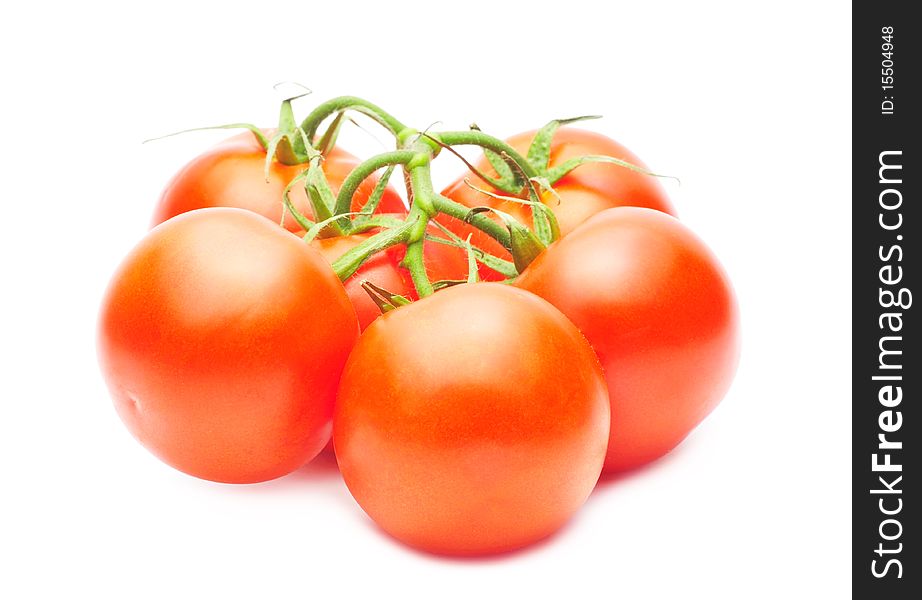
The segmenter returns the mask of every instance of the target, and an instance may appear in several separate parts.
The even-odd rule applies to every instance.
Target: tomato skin
[[[118,413],[132,434],[161,460],[190,475],[219,482],[248,483],[268,480],[288,473],[314,457],[329,439],[335,393],[342,367],[359,333],[356,316],[343,287],[321,255],[265,218],[241,209],[211,208],[185,213],[153,229],[129,254],[117,270],[103,300],[98,332],[98,352],[102,371]]]
[[[717,260],[704,243],[676,219],[656,210],[628,207],[609,209],[596,215],[543,252],[518,278],[515,285],[545,298],[567,315],[587,337],[601,360],[606,376],[611,402],[612,428],[604,469],[605,473],[635,468],[670,452],[719,403],[732,381],[739,355],[739,324],[737,303],[731,284]]]
[[[382,312],[361,286],[362,282],[367,280],[392,293],[416,300],[418,296],[408,270],[400,265],[407,251],[405,245],[398,245],[376,254],[366,260],[358,270],[343,283],[356,311],[363,332]],[[434,282],[441,280],[467,280],[469,267],[466,250],[435,242],[426,241],[424,249],[424,258],[430,280]],[[352,248],[371,237],[374,233],[364,233],[355,235],[316,239],[310,243],[331,263]],[[428,231],[435,236],[444,237],[433,225]]]
[[[532,294],[499,283],[454,286],[380,317],[363,333],[344,370],[334,415],[334,447],[346,485],[366,513],[387,532],[407,544],[436,554],[467,555],[494,553],[521,547],[547,536],[562,526],[583,503],[598,479],[608,438],[609,412],[606,388],[598,361],[584,337],[559,311]]]
[[[551,208],[557,218],[562,236],[566,235],[594,214],[609,208],[621,206],[633,206],[651,208],[675,216],[675,210],[658,178],[612,164],[583,164],[572,171],[553,184],[560,200],[547,192],[542,195],[542,201]],[[624,160],[639,167],[646,168],[643,162],[627,148],[608,137],[591,131],[572,127],[561,127],[553,136],[548,165],[552,167],[560,165],[570,159],[587,155],[605,155]],[[531,208],[520,203],[495,199],[472,189],[463,181],[467,179],[475,186],[500,194],[474,175],[468,173],[444,189],[442,194],[468,207],[489,206],[510,214],[526,225],[531,226]],[[497,242],[477,229],[443,215],[438,221],[463,238],[472,233],[472,243],[501,258],[509,258],[509,253]],[[529,131],[512,136],[505,140],[524,157],[537,131]],[[489,175],[495,176],[495,172],[484,156],[475,165]],[[488,280],[500,280],[502,276],[488,268],[481,267],[481,276]]]
[[[192,210],[209,207],[233,207],[246,209],[261,215],[276,223],[281,223],[283,212],[283,194],[286,187],[296,176],[306,169],[306,165],[286,165],[274,160],[271,164],[267,181],[265,170],[266,153],[253,134],[247,132],[224,141],[192,160],[179,171],[166,186],[155,209],[151,226],[156,225],[174,216]],[[334,193],[338,192],[340,185],[360,160],[338,148],[334,148],[324,160],[322,168]],[[378,212],[406,214],[406,207],[397,192],[389,185],[379,204]],[[290,192],[290,197],[297,210],[311,219],[313,212],[303,186],[296,184]],[[354,196],[352,210],[358,212],[377,184],[377,176],[371,176],[362,183]],[[304,231],[290,214],[285,214],[284,227],[293,233]]]

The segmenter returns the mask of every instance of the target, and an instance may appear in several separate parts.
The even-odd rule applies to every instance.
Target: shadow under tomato
[[[664,455],[650,462],[630,469],[608,473],[602,473],[593,491],[593,495],[601,488],[606,488],[616,485],[620,482],[654,473],[659,470],[665,468],[680,457],[684,452],[689,443],[693,443],[693,436],[689,436],[670,451]]]
[[[267,481],[248,484],[230,484],[218,483],[214,485],[224,488],[229,488],[251,493],[268,493],[296,491],[302,493],[306,490],[328,490],[334,487],[344,487],[335,456],[332,452],[322,451],[319,455],[309,462],[290,473],[281,477]]]
[[[330,450],[324,449],[321,453],[312,460],[290,474],[283,477],[282,479],[289,479],[295,481],[311,482],[320,480],[341,479],[341,476],[334,453]]]

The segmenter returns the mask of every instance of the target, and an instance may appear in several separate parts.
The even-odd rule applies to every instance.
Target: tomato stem
[[[406,254],[402,263],[409,271],[415,288],[420,298],[431,295],[434,291],[433,286],[429,278],[425,268],[424,255],[424,238],[408,244]]]
[[[477,130],[461,131],[438,132],[438,139],[443,143],[450,146],[461,145],[476,145],[501,155],[505,154],[519,166],[527,178],[538,177],[539,173],[535,169],[522,155],[506,142]]]
[[[414,193],[414,202],[411,211],[415,209],[424,214],[427,219],[437,214],[437,210],[434,204],[435,193],[431,179],[430,158],[428,154],[419,153],[407,167],[410,177],[410,183]]]
[[[333,268],[342,281],[348,278],[372,255],[394,245],[405,244],[407,248],[402,264],[409,272],[419,297],[426,297],[435,291],[427,273],[424,254],[427,227],[431,219],[440,213],[465,221],[484,232],[509,250],[515,245],[508,229],[486,216],[474,213],[464,206],[436,193],[431,178],[431,161],[443,147],[454,145],[476,145],[500,155],[500,160],[516,164],[506,170],[516,173],[516,182],[539,176],[531,164],[506,142],[476,130],[427,134],[408,127],[376,105],[357,97],[343,96],[326,102],[315,108],[301,124],[301,130],[308,140],[313,140],[320,125],[329,116],[352,110],[368,115],[389,130],[395,137],[399,149],[375,156],[359,164],[344,180],[336,198],[333,215],[344,215],[351,209],[353,196],[363,181],[379,169],[399,165],[403,167],[411,207],[403,224],[381,231],[353,248],[333,263]]]
[[[414,198],[407,220],[417,219],[409,241],[403,263],[410,273],[415,288],[420,298],[430,295],[435,292],[425,267],[424,254],[425,233],[430,218],[438,213],[434,203],[435,194],[431,179],[430,163],[432,148],[418,140],[408,141],[416,153],[413,160],[406,166]]]
[[[337,112],[351,110],[362,113],[370,117],[389,130],[395,136],[406,128],[400,121],[373,103],[354,96],[341,96],[320,104],[302,121],[301,127],[309,140],[313,140],[320,125],[325,119]]]
[[[358,218],[354,221],[350,230],[350,234],[356,234],[365,232],[374,229],[378,229],[384,227],[392,228],[401,226],[404,223],[403,216],[398,217],[393,215],[379,214],[369,217],[364,217],[360,214]]]
[[[338,193],[335,205],[334,214],[342,214],[350,210],[353,196],[363,181],[376,171],[381,168],[393,165],[404,165],[410,162],[417,154],[411,150],[396,150],[396,151],[379,154],[361,163],[352,170],[343,182]]]
[[[479,229],[494,239],[507,249],[511,249],[511,239],[508,229],[501,224],[484,215],[480,214],[470,215],[470,209],[467,207],[442,195],[436,195],[434,203],[436,208],[439,212],[459,220],[464,221]]]
[[[413,227],[417,224],[413,221],[407,220],[397,227],[381,231],[357,245],[338,258],[332,265],[333,269],[341,281],[348,279],[361,265],[367,259],[378,252],[399,244],[405,244],[409,241]]]

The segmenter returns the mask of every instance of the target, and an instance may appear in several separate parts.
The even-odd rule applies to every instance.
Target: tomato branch
[[[511,241],[509,231],[502,224],[498,223],[487,216],[480,214],[470,215],[470,210],[469,208],[442,195],[436,195],[434,203],[436,208],[439,212],[459,220],[467,222],[479,229],[494,239],[507,249],[511,249]]]
[[[377,155],[361,163],[353,169],[343,182],[337,195],[333,214],[342,214],[348,212],[351,208],[353,196],[363,181],[376,171],[381,168],[393,165],[404,165],[408,163],[416,156],[416,152],[409,150],[398,150]]]
[[[399,244],[407,244],[417,222],[408,220],[398,227],[384,230],[369,238],[348,251],[333,262],[332,267],[341,281],[345,281],[371,256],[383,250]]]
[[[475,145],[494,152],[500,155],[504,154],[518,165],[528,178],[536,177],[540,175],[529,162],[522,155],[506,142],[477,130],[461,131],[440,132],[436,136],[441,142],[450,146],[461,145]]]
[[[335,113],[347,110],[352,110],[367,115],[383,126],[396,136],[400,132],[407,128],[400,121],[373,103],[354,96],[341,96],[320,104],[303,120],[300,127],[305,133],[308,139],[313,140],[320,125],[324,120]]]

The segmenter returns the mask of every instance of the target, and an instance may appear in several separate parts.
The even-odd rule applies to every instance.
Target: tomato
[[[418,298],[409,271],[400,265],[406,253],[406,246],[398,245],[372,256],[351,276],[344,283],[347,292],[355,308],[363,331],[375,319],[381,315],[381,311],[361,286],[362,282],[367,280],[392,293],[412,299]],[[451,280],[466,280],[469,269],[466,250],[435,242],[425,242],[424,257],[430,281]],[[316,239],[312,243],[331,263],[346,252],[370,237],[371,233]],[[445,237],[434,227],[430,227],[430,233],[436,236]]]
[[[593,163],[581,165],[553,184],[559,199],[548,192],[542,193],[542,201],[555,213],[562,235],[566,235],[591,216],[608,208],[620,206],[646,207],[675,215],[675,210],[658,178],[613,164]],[[570,159],[587,155],[603,155],[621,159],[639,167],[647,168],[639,158],[619,143],[601,134],[573,127],[560,127],[552,138],[549,162],[550,167],[560,165]],[[468,207],[489,206],[510,214],[527,225],[531,225],[531,208],[518,202],[498,200],[470,188],[464,180],[469,179],[472,185],[498,193],[471,173],[444,188],[442,194]],[[446,216],[441,216],[439,221],[464,239],[472,232],[472,243],[493,254],[508,259],[508,252],[490,237],[478,230]],[[510,137],[507,142],[525,157],[536,131],[530,131]],[[484,157],[476,163],[479,169],[492,176],[496,173]],[[484,279],[495,280],[503,278],[494,271],[483,266],[480,272]]]
[[[701,240],[674,218],[654,210],[638,208],[614,208],[599,213],[548,248],[518,278],[515,285],[547,299],[572,320],[586,336],[602,361],[610,395],[612,420],[611,435],[604,470],[608,472],[634,468],[662,456],[676,446],[719,402],[730,385],[738,360],[738,310],[732,287],[716,258]]]
[[[286,187],[296,176],[306,169],[306,165],[286,165],[276,161],[272,161],[267,182],[265,170],[266,153],[253,134],[248,132],[229,139],[192,160],[175,175],[165,188],[153,215],[152,226],[184,212],[205,207],[232,207],[248,209],[277,223],[281,223],[283,211],[283,194]],[[324,160],[322,168],[334,193],[338,192],[340,185],[359,161],[348,153],[335,147]],[[402,199],[392,187],[387,187],[379,205],[379,213],[403,213],[407,211]],[[290,197],[297,210],[309,218],[314,214],[302,185],[295,185],[290,192]],[[378,179],[372,175],[362,183],[354,196],[352,210],[358,211],[370,195]],[[284,226],[289,230],[296,233],[304,231],[290,214],[285,214]]]
[[[503,284],[479,283],[452,287],[380,317],[363,333],[348,361],[340,386],[334,416],[334,449],[345,482],[358,503],[381,528],[405,543],[430,552],[459,555],[493,553],[514,549],[548,536],[562,526],[583,503],[598,480],[608,438],[609,410],[604,380],[597,358],[583,336],[557,309],[533,294]]]
[[[136,438],[163,461],[193,476],[221,482],[246,483],[268,480],[288,473],[314,457],[329,439],[334,398],[342,368],[358,334],[357,318],[344,288],[322,256],[303,241],[263,217],[241,209],[209,208],[182,214],[151,230],[118,267],[103,301],[98,334],[98,350],[102,371],[121,419]]]

